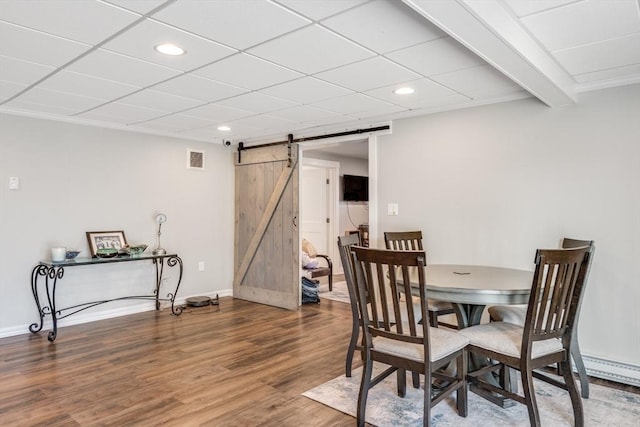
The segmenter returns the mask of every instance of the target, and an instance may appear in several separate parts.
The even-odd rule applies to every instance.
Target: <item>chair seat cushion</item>
[[[430,327],[430,341],[431,345],[430,352],[430,361],[433,362],[441,359],[455,352],[464,348],[470,342],[467,338],[459,334],[459,332],[441,328],[436,328]],[[389,354],[412,359],[421,362],[424,360],[423,349],[423,345],[403,342],[383,337],[375,337],[373,340],[373,348],[377,351]]]
[[[523,327],[511,323],[503,322],[491,322],[491,323],[474,326],[460,330],[458,333],[468,338],[470,345],[514,357],[521,358],[521,348],[523,337]],[[532,359],[563,350],[560,339],[553,338],[548,340],[538,341],[534,341],[532,349]]]
[[[527,307],[526,303],[522,305],[507,305],[495,306],[489,307],[488,311],[490,315],[491,321],[501,321],[518,325],[523,326],[525,322]]]

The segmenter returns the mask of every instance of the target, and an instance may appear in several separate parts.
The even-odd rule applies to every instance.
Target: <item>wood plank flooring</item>
[[[5,426],[276,426],[349,426],[355,424],[355,419],[304,397],[300,393],[345,373],[344,363],[351,322],[349,305],[325,299],[318,305],[305,305],[298,311],[290,311],[223,297],[219,305],[188,309],[180,316],[173,316],[168,311],[150,312],[62,328],[54,344],[47,341],[47,331],[0,339],[0,425]],[[613,386],[637,393],[638,389],[601,380],[591,380],[595,383]],[[356,355],[354,367],[361,365]]]
[[[143,313],[79,325],[61,328],[54,344],[47,341],[47,331],[0,339],[0,425],[15,426],[159,425],[178,426],[329,426],[354,425],[353,418],[301,396],[302,392],[344,373],[344,360],[350,332],[350,310],[348,305],[324,299],[320,305],[305,305],[298,311],[290,311],[228,298],[221,298],[220,305],[188,309],[180,316],[173,316],[167,311]]]

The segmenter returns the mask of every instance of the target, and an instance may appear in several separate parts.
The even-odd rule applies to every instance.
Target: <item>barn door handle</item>
[[[297,227],[297,216],[294,216],[293,219],[293,223],[294,227]]]

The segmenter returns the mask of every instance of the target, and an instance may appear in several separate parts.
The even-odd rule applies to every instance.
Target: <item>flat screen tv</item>
[[[343,177],[343,201],[368,201],[368,177],[362,176],[348,175],[344,174]]]

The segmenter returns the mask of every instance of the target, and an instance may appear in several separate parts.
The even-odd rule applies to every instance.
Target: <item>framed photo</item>
[[[191,149],[187,149],[187,169],[193,169],[204,170],[205,166],[205,155],[204,151],[195,150]]]
[[[91,255],[91,256],[95,258],[98,249],[110,249],[110,248],[119,250],[126,246],[127,243],[124,231],[92,231],[86,233],[87,238]]]

